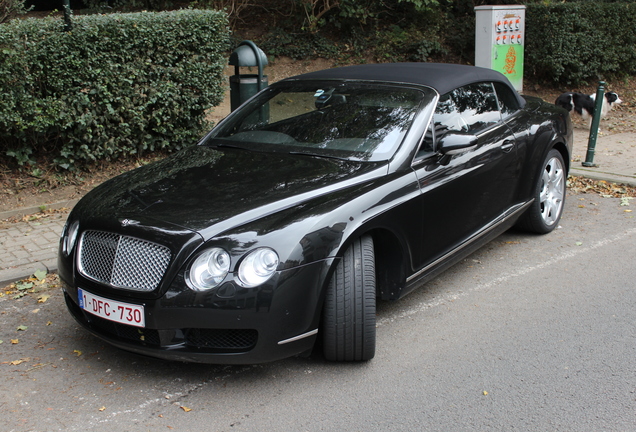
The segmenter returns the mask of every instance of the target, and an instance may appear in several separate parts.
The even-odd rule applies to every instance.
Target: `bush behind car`
[[[221,103],[224,95],[224,70],[229,42],[227,14],[217,11],[182,10],[171,12],[74,16],[72,32],[63,32],[63,20],[50,18],[15,20],[0,26],[0,80],[3,84],[0,93],[0,152],[15,157],[19,164],[32,163],[38,154],[53,155],[58,166],[70,169],[83,162],[138,154],[156,150],[177,150],[196,141],[210,126],[206,120],[206,110]]]
[[[636,73],[636,6],[636,2],[599,2],[580,2],[537,4],[529,5],[526,16],[525,75],[541,81],[571,85],[578,85],[589,81],[593,83],[595,79],[628,76]]]

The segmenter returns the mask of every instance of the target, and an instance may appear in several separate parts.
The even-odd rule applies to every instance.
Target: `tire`
[[[375,355],[376,333],[376,290],[375,261],[373,241],[369,235],[355,241],[347,250],[337,266],[328,286],[323,314],[323,349],[325,358],[330,361],[364,361],[372,359]]]
[[[549,233],[557,227],[563,211],[566,193],[566,173],[564,161],[560,152],[553,148],[547,155],[541,166],[541,172],[533,189],[534,202],[519,221],[518,226],[525,230],[541,234]]]

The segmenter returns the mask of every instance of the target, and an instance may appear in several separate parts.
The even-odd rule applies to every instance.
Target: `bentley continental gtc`
[[[397,300],[513,226],[537,233],[548,233],[557,227],[563,211],[572,142],[572,128],[568,112],[537,98],[520,96],[504,75],[487,69],[451,64],[404,63],[351,66],[308,73],[273,83],[239,107],[194,145],[162,160],[117,176],[89,192],[70,213],[61,237],[58,265],[68,311],[86,330],[113,345],[132,352],[166,359],[224,364],[265,362],[308,353],[318,346],[327,361],[362,361],[374,358],[376,343],[376,300]]]

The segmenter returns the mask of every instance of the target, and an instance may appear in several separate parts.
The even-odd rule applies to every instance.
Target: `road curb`
[[[39,269],[48,273],[57,272],[57,258],[54,259],[51,259],[40,262],[26,264],[0,270],[0,287],[4,287],[16,281],[28,278],[35,274]]]
[[[45,204],[40,206],[35,206],[19,208],[2,212],[0,212],[0,220],[8,219],[14,217],[20,217],[40,213],[47,210],[58,210],[66,208],[71,209],[76,205],[79,199],[71,199],[73,200],[62,201],[54,203]]]
[[[602,180],[614,183],[619,183],[628,185],[636,188],[636,176],[632,176],[624,175],[603,171],[596,168],[576,167],[572,167],[569,174],[575,176],[584,177],[589,178],[595,180]]]

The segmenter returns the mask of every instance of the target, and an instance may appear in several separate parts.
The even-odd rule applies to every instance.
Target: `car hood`
[[[355,185],[386,174],[388,163],[372,163],[354,162],[303,155],[293,155],[277,153],[264,153],[232,148],[217,149],[206,146],[194,146],[163,160],[115,177],[96,188],[81,201],[77,210],[94,222],[125,218],[129,220],[158,221],[196,232],[205,232],[204,238],[209,238],[231,228],[290,207],[332,191]]]

